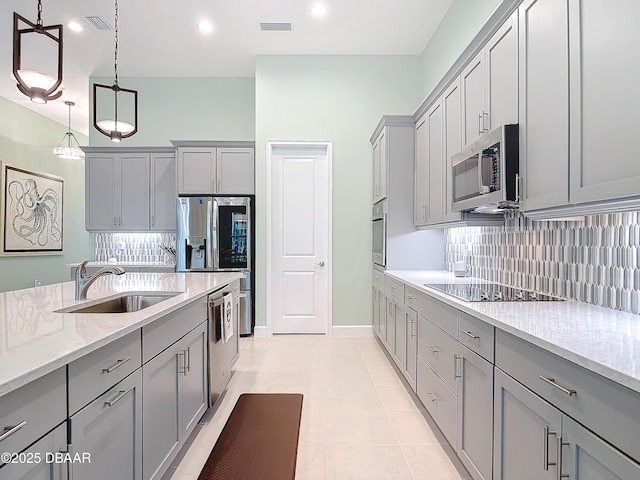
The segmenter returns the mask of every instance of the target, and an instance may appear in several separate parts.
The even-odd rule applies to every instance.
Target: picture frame
[[[63,255],[63,224],[64,178],[55,175],[0,161],[1,175],[0,218],[2,222],[0,226],[0,256]]]

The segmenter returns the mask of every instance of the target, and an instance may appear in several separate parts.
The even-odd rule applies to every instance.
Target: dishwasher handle
[[[214,296],[210,296],[208,300],[208,317],[210,337],[210,343],[218,343],[222,338],[223,305],[224,303],[224,294],[217,294]]]

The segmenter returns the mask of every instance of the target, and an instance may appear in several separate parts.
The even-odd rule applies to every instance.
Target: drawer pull
[[[111,373],[118,368],[127,362],[130,361],[130,357],[125,358],[117,360],[114,364],[108,367],[102,369],[103,374],[104,373]]]
[[[104,406],[110,407],[117,403],[119,401],[129,393],[133,388],[134,387],[132,387],[125,390],[121,390],[112,398],[111,399],[104,402]]]
[[[190,347],[188,347],[185,352],[186,370],[186,372],[190,372]]]
[[[571,445],[569,442],[564,442],[561,437],[557,437],[557,480],[561,480],[564,478],[570,477],[570,474],[562,473],[563,455],[563,451],[562,447]]]
[[[464,330],[461,332],[475,340],[479,340],[480,338],[480,336],[473,333],[474,332],[468,331],[464,331]]]
[[[416,297],[412,295],[408,295],[405,297],[409,300],[414,300],[415,298]]]
[[[549,466],[553,466],[557,464],[554,462],[549,462],[549,435],[556,435],[557,437],[557,432],[553,431],[550,431],[549,426],[545,425],[543,428],[543,432],[544,436],[543,441],[544,441],[543,446],[543,460],[544,470],[547,471],[549,470]]]
[[[427,347],[433,354],[437,354],[439,351],[439,349],[435,346],[427,345]]]
[[[414,333],[414,324],[416,328],[417,331],[417,319],[413,319],[411,322],[411,338],[413,338],[417,336],[417,333]]]
[[[575,389],[568,388],[556,382],[555,379],[546,377],[542,375],[539,375],[539,378],[542,380],[558,389],[564,393],[569,396],[572,396],[577,393]]]
[[[25,426],[26,426],[27,422],[26,421],[22,421],[22,422],[14,426],[6,426],[4,427],[2,435],[0,435],[0,441],[2,441],[17,432]]]
[[[436,397],[434,393],[427,392],[426,394],[433,403],[437,402],[438,398]]]

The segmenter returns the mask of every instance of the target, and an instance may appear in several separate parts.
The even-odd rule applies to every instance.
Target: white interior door
[[[326,143],[270,143],[267,149],[270,153],[271,185],[269,212],[269,234],[271,258],[268,267],[268,330],[274,334],[317,333],[327,333],[330,323],[331,304],[329,287],[330,281],[330,144]]]

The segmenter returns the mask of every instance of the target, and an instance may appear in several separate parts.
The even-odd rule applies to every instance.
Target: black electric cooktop
[[[469,302],[524,301],[562,301],[562,298],[552,296],[527,290],[491,283],[466,283],[462,284],[423,284],[426,286]]]

